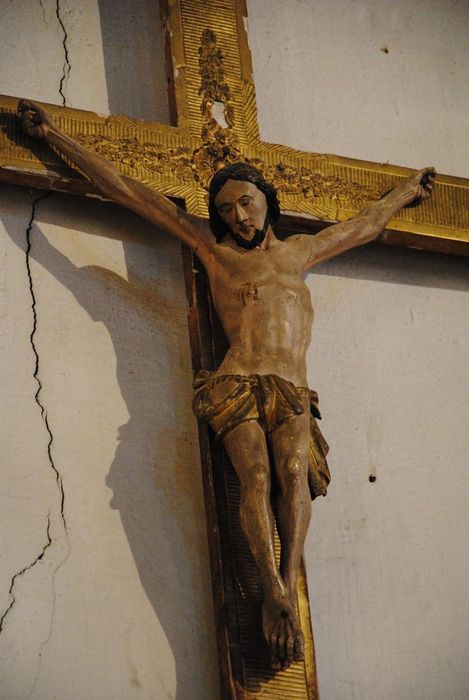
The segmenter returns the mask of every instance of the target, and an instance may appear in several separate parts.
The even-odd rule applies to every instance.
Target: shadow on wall
[[[41,221],[66,228],[76,212],[80,220],[78,226],[83,233],[93,233],[93,211],[82,218],[76,210],[77,199],[54,194],[38,206],[36,224],[33,229],[31,256],[74,295],[78,302],[93,320],[105,323],[114,346],[118,383],[129,414],[129,421],[119,428],[119,443],[105,483],[113,492],[111,507],[118,510],[144,590],[162,627],[174,655],[176,671],[176,700],[187,700],[195,683],[207,686],[207,664],[215,654],[210,595],[205,595],[201,580],[208,583],[208,559],[204,536],[197,535],[204,527],[200,488],[199,466],[188,460],[190,449],[180,437],[178,426],[187,425],[191,398],[190,374],[180,372],[180,348],[170,346],[178,342],[174,327],[175,322],[173,297],[181,278],[172,280],[163,292],[149,280],[146,284],[137,273],[140,258],[135,243],[146,243],[145,251],[156,257],[165,257],[168,246],[159,244],[157,238],[148,246],[148,237],[136,232],[131,243],[123,241],[128,281],[108,269],[97,266],[77,267],[50,243],[40,230]],[[136,230],[149,226],[135,216]],[[102,215],[102,204],[88,201],[88,208],[99,207]],[[210,639],[204,639],[203,627],[209,630]],[[197,623],[199,614],[204,617],[204,626]],[[193,563],[184,568],[186,559]],[[25,241],[15,241],[21,248]]]
[[[158,0],[136,0],[98,0],[107,92],[110,113],[115,115],[124,114],[130,117],[170,124],[163,42]],[[125,42],[117,42],[115,37],[126,37]]]
[[[313,270],[313,274],[320,274],[328,276],[337,276],[354,279],[368,280],[398,284],[464,291],[469,291],[469,258],[460,256],[440,254],[409,249],[396,248],[377,243],[372,243],[362,247],[355,248],[329,261],[323,263]]]

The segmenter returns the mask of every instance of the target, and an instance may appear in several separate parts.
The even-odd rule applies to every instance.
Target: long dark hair
[[[277,221],[280,215],[280,207],[276,188],[271,183],[267,182],[260,171],[255,167],[243,162],[238,162],[226,166],[219,170],[212,178],[209,189],[209,220],[211,229],[218,243],[222,241],[226,234],[230,232],[229,228],[223,221],[215,205],[214,201],[218,193],[229,179],[234,180],[251,182],[265,195],[266,199],[270,223],[273,224]]]

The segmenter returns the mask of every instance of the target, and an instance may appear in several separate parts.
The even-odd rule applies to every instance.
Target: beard
[[[263,227],[260,229],[255,228],[255,233],[251,240],[246,240],[239,233],[229,232],[232,238],[238,246],[248,250],[251,250],[260,245],[261,245],[265,238],[270,222],[269,212],[267,211]]]

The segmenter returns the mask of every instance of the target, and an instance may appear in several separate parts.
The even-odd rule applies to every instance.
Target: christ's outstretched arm
[[[120,174],[116,168],[104,157],[83,147],[73,139],[61,131],[49,115],[36,103],[26,100],[21,100],[18,105],[18,114],[23,131],[33,138],[42,139],[68,158],[95,184],[103,196],[135,212],[167,232],[179,238],[196,252],[204,263],[208,263],[215,240],[209,229],[208,222],[202,218],[188,214],[163,195],[148,188],[136,181]]]
[[[298,248],[298,255],[304,257],[306,270],[349,249],[369,242],[377,238],[382,232],[391,219],[405,206],[415,201],[422,201],[430,197],[436,173],[434,167],[427,167],[417,172],[396,187],[387,194],[364,211],[347,221],[331,226],[314,236],[310,236],[301,234],[288,239],[289,244]]]

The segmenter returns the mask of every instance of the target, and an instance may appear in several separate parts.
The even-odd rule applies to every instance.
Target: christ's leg
[[[295,614],[290,601],[290,596],[280,575],[276,562],[274,548],[274,527],[270,499],[271,482],[269,458],[264,431],[255,419],[241,423],[224,436],[224,445],[240,480],[240,522],[257,565],[263,589],[263,633],[271,650],[273,667],[277,668],[286,667],[293,660],[296,634]]]
[[[280,570],[283,580],[288,591],[293,608],[296,608],[297,579],[307,531],[311,516],[311,501],[308,483],[308,461],[310,441],[309,410],[304,414],[295,416],[282,423],[270,436],[279,488],[279,493],[276,506],[277,525],[281,544],[281,563]],[[304,658],[304,640],[298,623],[294,654],[296,660]]]

